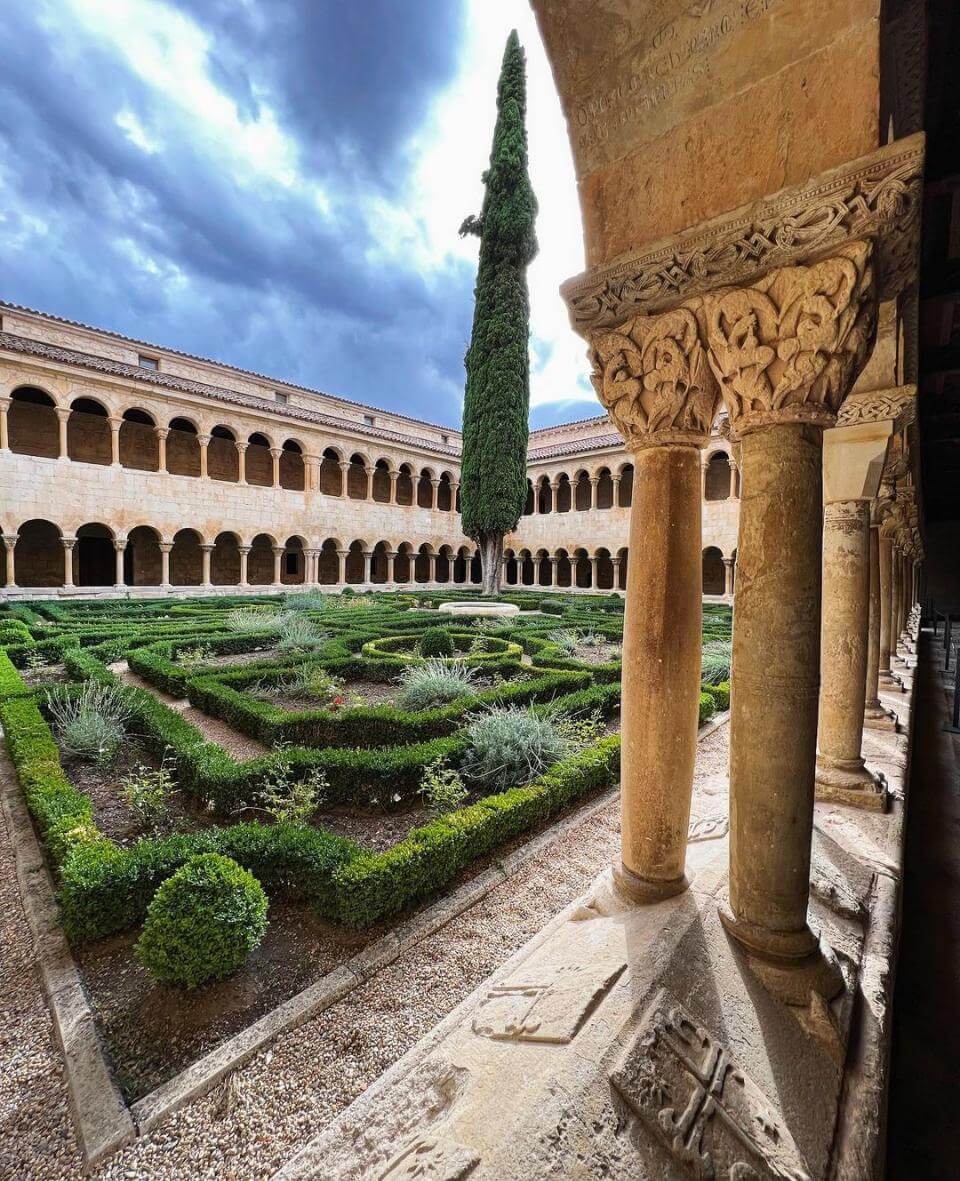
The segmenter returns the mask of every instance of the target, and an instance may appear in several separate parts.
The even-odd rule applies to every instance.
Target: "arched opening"
[[[529,550],[523,550],[520,555],[520,580],[523,585],[529,586],[534,584],[536,577],[536,567],[532,556]]]
[[[397,505],[412,506],[414,497],[414,485],[412,469],[408,463],[400,464],[396,487],[396,501]]]
[[[595,571],[596,575],[596,589],[612,590],[615,584],[614,575],[614,569],[609,550],[601,548],[596,551]]]
[[[527,482],[527,492],[523,511],[523,515],[533,515],[535,504],[535,493],[532,480],[528,477]]]
[[[438,583],[447,583],[452,581],[452,567],[453,563],[452,548],[448,545],[444,545],[439,548],[435,565],[435,578]]]
[[[426,509],[432,508],[432,503],[433,491],[432,484],[433,474],[430,469],[423,469],[420,474],[416,486],[416,503],[418,507]]]
[[[625,591],[627,584],[628,550],[625,546],[618,551],[619,564],[617,572],[617,588]]]
[[[362,584],[365,580],[365,555],[366,547],[364,542],[360,540],[354,540],[350,545],[345,561],[345,582],[352,584]]]
[[[121,466],[136,470],[157,471],[159,466],[159,441],[157,437],[155,421],[150,414],[137,408],[130,408],[123,413],[119,434],[119,455]]]
[[[398,583],[406,583],[411,581],[411,552],[412,548],[409,543],[404,542],[398,546],[397,555],[394,560],[394,581]]]
[[[557,551],[557,559],[555,571],[555,585],[569,588],[572,584],[572,564],[569,556],[566,550],[562,549]]]
[[[725,574],[721,551],[716,547],[707,547],[702,554],[702,590],[704,595],[724,595]]]
[[[162,560],[159,535],[156,530],[148,526],[137,526],[129,532],[124,553],[124,580],[127,585],[140,586],[159,586],[162,580]]]
[[[476,550],[471,558],[470,565],[470,583],[477,585],[482,582],[482,562],[479,550]]]
[[[326,448],[322,454],[319,472],[320,491],[326,495],[337,496],[342,495],[343,479],[343,474],[340,467],[341,456],[334,448]]]
[[[541,476],[538,482],[538,511],[540,515],[550,514],[553,510],[553,490],[547,476]]]
[[[269,585],[273,583],[274,573],[274,555],[273,551],[274,541],[273,537],[263,532],[254,537],[248,557],[248,582],[253,585]]]
[[[11,395],[11,404],[8,410],[8,432],[10,449],[14,452],[48,458],[57,458],[59,451],[59,427],[54,398],[38,388],[26,386],[14,390]]]
[[[592,585],[592,565],[586,550],[581,548],[574,552],[574,585],[580,589],[589,589]]]
[[[387,583],[389,576],[389,558],[390,546],[385,541],[380,541],[375,546],[372,554],[371,565],[371,582],[380,584]]]
[[[48,520],[34,519],[22,524],[17,531],[18,537],[14,552],[16,585],[22,587],[57,587],[64,584],[65,561],[60,529]]]
[[[614,488],[612,476],[609,468],[604,467],[600,469],[596,495],[596,505],[598,509],[609,509],[613,506],[614,498]]]
[[[537,556],[537,583],[541,586],[549,586],[552,582],[552,564],[550,560],[550,556],[546,550],[539,550]]]
[[[116,577],[116,561],[112,530],[100,523],[90,523],[82,526],[76,530],[77,542],[73,549],[73,580],[76,586],[94,586],[99,587],[114,586]]]
[[[424,542],[419,548],[414,563],[414,580],[418,583],[427,583],[432,581],[432,572],[433,554],[432,547]]]
[[[235,586],[240,584],[240,563],[239,539],[236,534],[226,531],[219,534],[215,539],[214,548],[211,553],[211,583],[220,586]]]
[[[382,458],[377,460],[374,466],[373,489],[373,500],[378,503],[389,503],[391,490],[390,469],[388,461]]]
[[[467,582],[470,558],[468,550],[464,547],[460,547],[458,550],[453,562],[452,581],[456,584],[463,584]]]
[[[571,511],[572,499],[572,492],[569,478],[566,473],[561,473],[558,478],[556,492],[556,503],[555,512],[562,513]]]
[[[577,473],[574,494],[574,500],[576,511],[586,511],[590,509],[591,505],[591,488],[590,479],[588,473],[583,470]]]
[[[286,584],[302,584],[305,580],[306,568],[303,538],[292,536],[286,540],[281,561],[281,583]]]
[[[107,465],[111,464],[112,454],[111,435],[107,409],[93,398],[79,397],[72,402],[67,426],[67,454],[72,461]],[[88,585],[105,585],[97,583]]]
[[[632,464],[626,464],[621,470],[621,480],[619,490],[619,507],[632,507],[633,475],[634,468]]]
[[[302,448],[295,440],[289,439],[283,442],[279,465],[280,486],[288,490],[303,491],[305,487],[305,468]]]
[[[725,452],[717,451],[712,454],[707,462],[705,476],[705,500],[710,501],[726,500],[731,494],[731,474],[729,461]]]
[[[338,543],[337,539],[328,538],[323,543],[320,550],[318,562],[318,581],[324,585],[335,585],[339,579],[339,570]]]
[[[235,483],[239,481],[239,458],[235,434],[227,427],[219,425],[212,429],[207,451],[207,466],[208,476],[213,479]]]
[[[505,550],[503,555],[504,561],[504,580],[507,585],[518,585],[519,569],[517,558],[512,550]]]
[[[202,564],[201,537],[194,529],[186,528],[177,532],[173,539],[173,546],[169,558],[171,584],[175,586],[194,586],[202,584]]]
[[[445,471],[440,475],[437,493],[437,505],[438,511],[448,512],[452,510],[452,489],[450,473]]]
[[[363,456],[359,454],[353,454],[350,459],[350,465],[347,475],[347,491],[349,499],[366,500],[368,483],[366,462]]]
[[[169,434],[167,440],[167,470],[172,474],[194,477],[200,477],[200,450],[197,428],[187,418],[177,417],[171,421]]]
[[[273,467],[270,452],[271,443],[266,436],[258,432],[254,432],[249,437],[247,450],[245,454],[245,474],[246,482],[251,485],[269,487],[273,482]]]

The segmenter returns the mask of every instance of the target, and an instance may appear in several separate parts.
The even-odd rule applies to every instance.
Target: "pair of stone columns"
[[[775,993],[791,1003],[806,1004],[812,990],[830,997],[843,985],[839,971],[807,924],[819,699],[823,430],[831,426],[872,346],[877,311],[870,241],[854,241],[817,263],[780,268],[745,286],[717,288],[661,313],[638,316],[615,330],[591,332],[595,387],[635,457],[623,662],[621,887],[637,900],[652,901],[682,890],[698,727],[701,623],[701,510],[700,457],[722,397],[741,448],[740,472],[749,494],[740,504],[737,604],[734,620],[730,752],[730,903],[720,911],[725,927],[747,950],[758,973]]]

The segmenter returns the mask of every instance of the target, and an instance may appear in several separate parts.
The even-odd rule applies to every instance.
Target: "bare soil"
[[[215,655],[204,661],[205,665],[212,667],[221,667],[240,666],[273,658],[278,655],[278,649],[274,647],[267,647],[243,653],[235,653]]]
[[[51,684],[60,684],[69,682],[69,677],[63,664],[44,665],[36,669],[22,668],[19,672],[24,684],[32,688],[45,686]]]
[[[587,645],[578,644],[574,654],[576,659],[584,663],[595,665],[610,663],[620,659],[621,655],[620,645],[612,643],[596,647]]]
[[[220,1043],[336,968],[368,942],[374,933],[339,930],[319,920],[305,906],[279,902],[270,904],[268,933],[240,972],[225,980],[211,983],[189,991],[155,982],[132,951],[139,932],[127,932],[78,951],[79,966],[120,1086],[128,1102],[136,1101]]]
[[[353,806],[329,806],[317,811],[313,817],[311,823],[339,836],[347,838],[377,852],[385,851],[398,842],[405,839],[412,830],[427,823],[432,818],[429,810],[419,803],[396,810],[385,810],[390,801],[384,801],[385,808],[360,810]]]

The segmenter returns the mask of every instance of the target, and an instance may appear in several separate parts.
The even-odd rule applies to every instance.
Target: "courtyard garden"
[[[618,780],[622,600],[615,596],[504,594],[521,612],[504,618],[455,618],[437,609],[451,594],[297,594],[283,596],[16,604],[0,613],[0,725],[56,889],[60,911],[114,1074],[128,1103],[138,1100],[215,1046],[376,945],[403,918],[461,884]],[[730,611],[721,605],[704,607],[702,723],[729,704]]]

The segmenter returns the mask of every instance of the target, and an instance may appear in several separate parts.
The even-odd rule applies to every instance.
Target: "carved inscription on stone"
[[[460,1181],[471,1173],[480,1160],[479,1155],[461,1145],[455,1144],[439,1144],[436,1140],[421,1137],[406,1146],[389,1164],[379,1176],[380,1181]]]
[[[497,1040],[557,1043],[568,1043],[573,1039],[627,966],[623,961],[615,965],[562,965],[538,972],[534,966],[531,974],[492,988],[478,1010],[472,1025],[475,1034]]]
[[[731,1059],[726,1049],[665,990],[659,993],[620,1066],[611,1076],[612,1085],[629,1110],[673,1157],[683,1174],[704,1181],[810,1181],[806,1166],[786,1126],[758,1086]]]

